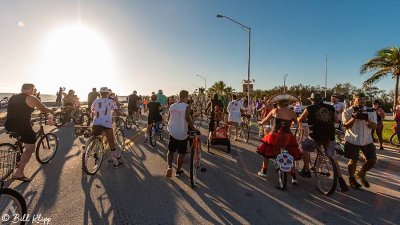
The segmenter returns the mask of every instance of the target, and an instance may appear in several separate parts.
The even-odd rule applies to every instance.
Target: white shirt
[[[373,140],[371,134],[371,128],[368,127],[366,122],[358,119],[356,119],[353,125],[350,129],[346,129],[345,136],[345,140],[354,145],[363,146],[373,143]],[[343,118],[343,124],[347,123],[351,118],[351,114],[352,114],[354,110],[353,107],[351,107],[347,109],[343,112],[342,120]],[[377,123],[377,117],[375,112],[366,112],[364,113],[368,113],[368,117],[371,122]]]
[[[345,107],[344,103],[340,102],[336,102],[338,103],[332,103],[333,107],[334,105],[335,110],[338,114],[339,121],[340,120],[342,120],[342,113],[339,113],[339,112],[344,110],[345,108]]]
[[[301,104],[300,102],[296,102],[293,109],[295,113],[302,113],[302,109]]]
[[[240,110],[243,108],[241,104],[236,100],[232,100],[228,105],[227,107],[229,115],[228,117],[228,121],[237,122],[235,123],[240,123],[241,121],[241,114]]]
[[[94,122],[93,120],[93,125],[98,125],[109,128],[112,128],[112,113],[117,107],[115,101],[111,99],[107,98],[103,98],[95,100],[91,106],[91,111],[95,113]]]
[[[188,106],[188,104],[182,102],[178,102],[171,105],[169,109],[169,113],[168,130],[171,136],[176,139],[179,140],[185,140],[188,136],[187,131],[188,133],[188,122],[187,124],[185,113]]]

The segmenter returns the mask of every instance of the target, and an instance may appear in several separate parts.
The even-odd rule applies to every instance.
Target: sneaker
[[[354,189],[360,189],[362,186],[357,182],[356,178],[352,177],[349,177],[349,182],[350,186]]]
[[[311,178],[311,172],[309,171],[305,171],[304,169],[300,172],[299,173],[302,177]]]
[[[176,177],[178,177],[184,174],[184,171],[182,170],[178,171],[176,171],[175,176]]]
[[[296,178],[294,177],[292,177],[292,184],[294,185],[298,185],[298,182]]]
[[[172,168],[168,168],[166,172],[166,177],[172,177]]]
[[[342,178],[344,177],[340,177],[338,178],[340,189],[341,192],[345,192],[349,191],[349,189],[344,179]]]
[[[267,176],[266,171],[259,171],[257,175],[261,177],[262,177],[266,178]]]
[[[365,173],[361,173],[360,171],[358,172],[357,172],[355,176],[356,176],[356,178],[360,179],[364,186],[368,188],[370,187],[370,185],[366,178],[366,174]]]
[[[123,166],[123,162],[121,161],[116,162],[118,163],[113,164],[114,169],[115,168],[118,168]]]

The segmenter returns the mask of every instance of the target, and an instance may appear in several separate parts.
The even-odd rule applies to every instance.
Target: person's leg
[[[346,142],[344,148],[345,154],[344,154],[346,158],[349,158],[348,166],[349,180],[350,186],[353,188],[359,188],[362,186],[356,181],[355,176],[355,174],[359,157],[359,146],[354,145],[348,142]]]
[[[176,176],[180,176],[183,172],[182,170],[182,166],[184,161],[184,159],[187,149],[188,139],[184,139],[186,140],[178,140],[178,154],[179,152],[177,159],[177,165]]]
[[[258,175],[262,177],[266,177],[266,175],[269,163],[269,158],[264,157],[263,160],[262,167],[260,171],[259,170]]]
[[[171,177],[172,175],[172,166],[175,150],[176,152],[177,146],[176,139],[171,136],[173,135],[170,135],[169,143],[168,145],[167,162],[168,166],[166,174],[167,177]]]
[[[18,169],[16,171],[14,175],[14,177],[18,178],[25,177],[24,170],[31,157],[33,152],[34,152],[35,148],[35,144],[26,144],[25,142],[24,147],[25,145],[25,150],[22,155],[18,165]]]
[[[368,171],[374,167],[377,161],[376,153],[376,149],[374,144],[372,142],[371,144],[364,146],[361,149],[363,153],[366,158],[366,160],[363,164],[361,169],[357,175],[359,175],[360,179],[365,183],[366,181],[365,176]]]
[[[383,150],[383,139],[382,135],[383,131],[383,122],[381,123],[379,123],[377,127],[376,131],[378,138],[378,139],[380,146],[380,150]]]
[[[325,154],[333,158],[334,162],[336,166],[336,170],[338,175],[338,180],[341,192],[345,192],[349,190],[347,185],[344,179],[343,179],[339,164],[335,153],[336,143],[335,141],[330,141],[323,145],[325,150]]]

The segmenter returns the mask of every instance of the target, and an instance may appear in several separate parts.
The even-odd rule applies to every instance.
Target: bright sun
[[[91,91],[92,87],[106,86],[110,87],[114,86],[113,71],[113,63],[112,56],[108,44],[102,37],[86,27],[80,26],[72,26],[57,30],[50,34],[46,40],[44,48],[42,61],[40,67],[40,78],[37,82],[38,87],[50,88],[56,92],[59,87],[66,87],[67,91],[72,88],[82,98],[86,98],[87,94]]]

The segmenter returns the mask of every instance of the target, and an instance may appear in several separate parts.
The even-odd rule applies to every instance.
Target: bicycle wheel
[[[121,118],[117,118],[115,122],[118,129],[119,128],[120,130],[124,130],[125,126],[125,121]]]
[[[390,145],[391,144],[398,147],[400,146],[400,140],[398,138],[397,133],[393,133],[395,134],[392,134],[389,141],[390,141]]]
[[[249,141],[250,130],[248,125],[247,124],[243,124],[242,129],[242,133],[243,131],[242,136],[243,138],[246,143]]]
[[[53,117],[54,119],[54,124],[56,127],[60,127],[64,125],[66,121],[65,114],[62,112],[58,112],[56,113],[55,113]]]
[[[26,202],[24,198],[20,193],[15,190],[8,188],[4,188],[0,189],[0,212],[2,216],[2,224],[8,225],[15,224],[13,221],[14,218],[23,218],[23,216],[27,214],[27,207]],[[26,223],[22,221],[18,224],[24,224]]]
[[[56,135],[52,133],[48,133],[44,135],[43,135],[39,141],[36,147],[36,158],[39,163],[43,164],[47,164],[55,155],[57,151],[58,147],[58,139]]]
[[[197,187],[197,175],[200,168],[201,160],[201,145],[198,139],[194,139],[193,142],[193,146],[191,147],[190,158],[190,176],[191,186],[193,189],[196,185]]]
[[[75,125],[80,125],[82,124],[83,114],[81,111],[76,111],[73,115],[73,121]]]
[[[103,148],[100,137],[93,137],[88,140],[83,156],[82,154],[82,167],[85,173],[89,175],[93,175],[97,173],[101,166],[103,158],[103,153],[102,155]]]
[[[119,148],[121,151],[122,152],[124,151],[125,147],[125,137],[123,131],[119,129],[116,129],[115,133],[115,137],[116,143]]]
[[[125,124],[126,129],[131,129],[134,122],[133,119],[132,115],[129,115],[126,117]]]
[[[10,151],[17,151],[17,148],[13,145],[9,143],[3,143],[1,144],[0,145],[0,149],[1,157],[3,158],[1,163],[2,168],[0,168],[0,180],[5,180],[12,174],[15,167],[15,162],[14,155],[11,155],[12,152]]]
[[[151,146],[154,147],[155,147],[156,143],[157,136],[156,132],[157,134],[156,130],[155,123],[153,123],[150,129],[149,136],[149,141]]]
[[[91,122],[91,118],[89,113],[83,113],[81,123],[82,126],[90,126]]]
[[[338,176],[337,172],[337,168],[333,158],[330,157],[326,155],[318,155],[315,162],[315,166],[313,171],[315,179],[315,182],[318,189],[321,193],[327,196],[328,196],[334,193],[336,189]]]

